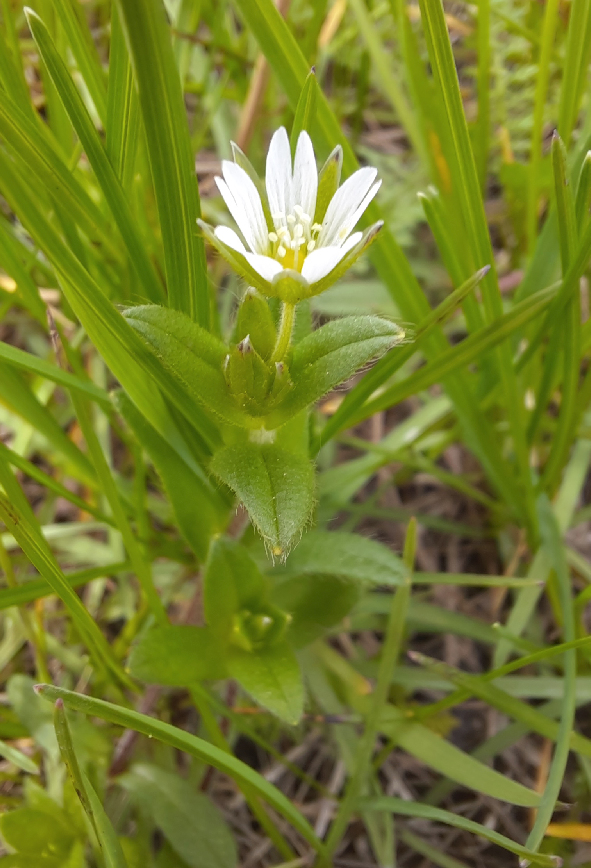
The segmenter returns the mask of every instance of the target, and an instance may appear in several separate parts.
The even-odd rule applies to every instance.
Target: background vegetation
[[[2,611],[0,748],[1,866],[17,868],[301,866],[406,866],[590,865],[591,744],[588,603],[591,593],[589,494],[591,368],[588,271],[591,246],[590,0],[479,0],[479,4],[356,0],[182,0],[163,4],[158,0],[32,0],[1,0],[0,91],[0,425]],[[220,258],[207,256],[194,221],[226,219],[212,180],[233,139],[261,171],[271,133],[283,123],[290,130],[311,65],[319,85],[315,111],[305,117],[320,161],[340,142],[346,177],[361,163],[377,166],[384,184],[367,217],[387,224],[369,253],[346,278],[310,305],[315,326],[348,314],[380,314],[404,326],[409,339],[313,410],[306,445],[317,471],[315,521],[285,562],[273,564],[243,509],[209,471],[218,432],[185,380],[152,351],[121,311],[145,303],[165,305],[229,341],[242,286]],[[278,625],[283,610],[292,616],[284,644],[224,648],[225,665],[201,643],[204,613],[247,632],[245,578],[257,588],[257,604]]]

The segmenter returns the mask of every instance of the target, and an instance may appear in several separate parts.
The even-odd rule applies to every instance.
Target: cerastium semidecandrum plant
[[[352,425],[411,396],[418,409],[368,455],[324,473],[322,497],[332,519],[379,466],[393,459],[438,473],[437,460],[459,430],[484,471],[486,492],[461,478],[454,482],[489,508],[499,528],[516,521],[534,552],[529,578],[485,577],[492,585],[520,587],[507,634],[469,624],[496,648],[499,667],[522,632],[541,592],[538,577],[556,573],[566,641],[574,637],[566,561],[545,494],[556,494],[560,473],[568,467],[556,506],[562,532],[568,527],[589,461],[583,444],[565,464],[580,417],[577,361],[589,337],[577,321],[576,289],[588,256],[589,160],[580,173],[574,218],[563,153],[555,147],[559,230],[541,247],[513,305],[499,294],[480,187],[488,139],[486,112],[479,113],[477,175],[439,0],[421,2],[432,80],[427,76],[402,4],[393,4],[421,123],[401,111],[432,172],[424,210],[456,290],[432,310],[394,238],[378,219],[376,170],[359,167],[338,119],[308,72],[310,64],[270,0],[235,0],[290,101],[295,119],[291,140],[282,128],[271,139],[264,185],[240,148],[223,165],[218,187],[239,232],[203,221],[182,87],[188,76],[183,46],[172,36],[160,0],[116,0],[110,22],[108,75],[81,8],[71,0],[37,1],[34,11],[17,9],[3,19],[0,72],[0,186],[10,214],[0,224],[2,263],[18,285],[14,298],[36,323],[45,323],[44,302],[51,298],[70,371],[8,344],[0,344],[0,398],[51,446],[39,446],[49,472],[33,463],[30,432],[0,451],[1,517],[37,574],[0,591],[3,608],[58,594],[86,658],[67,654],[50,631],[29,621],[38,679],[51,672],[59,686],[42,686],[39,692],[81,712],[148,735],[228,774],[238,783],[258,821],[286,861],[295,854],[259,804],[265,799],[328,864],[353,811],[359,809],[384,865],[392,855],[391,815],[400,814],[460,825],[537,864],[552,865],[552,857],[537,853],[566,759],[576,686],[572,655],[567,660],[562,726],[481,678],[414,657],[457,689],[433,708],[410,710],[391,689],[408,615],[426,629],[468,630],[452,611],[415,607],[409,591],[414,557],[414,525],[409,532],[404,560],[372,539],[313,527],[316,479],[313,461],[321,446]],[[290,726],[301,720],[304,706],[303,669],[312,705],[342,724],[337,735],[350,782],[325,847],[283,793],[235,757],[219,717],[228,716],[254,738],[264,737],[219,700],[220,682],[233,679],[262,707]],[[544,798],[441,737],[430,721],[468,691],[560,746]],[[516,805],[541,808],[528,847],[433,806],[379,795],[379,780],[370,764],[378,733],[447,780]],[[178,830],[196,830],[197,847],[181,850],[188,864],[204,841],[225,840],[216,857],[223,867],[236,863],[235,848],[222,821],[187,781],[154,763],[130,764],[126,738],[112,773],[131,799],[178,847]],[[110,866],[127,862],[98,798],[108,783],[102,768],[82,769],[61,703],[56,710],[57,746],[44,736],[42,703],[35,707],[28,676],[14,676],[7,687],[11,706],[46,751],[48,787],[61,793],[58,746]],[[412,342],[400,347],[403,331],[392,320],[368,315],[335,319],[312,330],[308,303],[337,280],[375,238],[372,254],[380,277],[413,329]],[[206,730],[204,739],[128,706],[140,682],[187,689]],[[369,696],[367,679],[325,639],[360,602],[351,630],[387,626],[375,692]],[[552,353],[539,352],[550,330],[558,347],[567,316],[573,338],[564,352],[565,392],[552,443],[536,410],[525,433],[522,386],[541,383],[539,408],[546,408],[559,380]],[[206,264],[205,236],[243,280],[231,333],[220,328]],[[1,832],[20,858],[31,854],[28,835],[42,798],[29,786],[26,805],[0,820]],[[377,358],[323,427],[313,409],[316,400]],[[70,820],[66,798],[51,847],[75,863],[85,833]],[[121,582],[111,609],[99,613],[93,592],[83,602],[72,589],[108,574]],[[11,467],[38,481],[48,495],[41,511],[32,510]],[[440,327],[462,303],[469,337],[451,346]],[[71,523],[86,552],[67,542],[73,527],[57,519],[58,498],[94,518]],[[218,31],[224,63],[242,77],[241,56]],[[195,3],[181,2],[176,17],[177,34],[194,25]],[[373,53],[372,24],[358,1],[351,4]],[[111,643],[98,626],[105,621],[125,624]],[[111,453],[111,431],[126,447],[126,465]],[[536,450],[549,461],[539,480],[529,459]],[[418,349],[427,363],[414,371],[402,367]],[[238,502],[245,505],[252,526],[233,522]],[[28,773],[32,764],[15,750],[10,756]],[[590,744],[580,735],[573,745],[587,758]],[[517,338],[530,340],[525,354],[516,356]],[[319,174],[311,141],[326,160]],[[483,277],[482,302],[469,294]],[[531,175],[532,203],[536,204],[539,181]],[[137,473],[132,487],[124,477],[132,464]],[[371,225],[356,231],[367,207]],[[49,408],[44,403],[57,387],[59,400]],[[351,722],[366,723],[361,742]],[[393,596],[374,592],[377,586],[397,589]],[[174,805],[175,828],[162,806]],[[428,394],[443,379],[445,395]],[[75,421],[76,439],[63,433]],[[565,276],[558,292],[558,260]]]

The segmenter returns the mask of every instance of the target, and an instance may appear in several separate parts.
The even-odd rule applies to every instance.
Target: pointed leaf
[[[407,573],[403,563],[389,548],[375,541],[359,535],[341,531],[331,532],[316,530],[307,533],[284,567],[278,572],[279,581],[283,575],[308,574],[322,573],[338,577],[362,585],[397,585],[402,583]]]
[[[242,424],[247,417],[237,406],[228,392],[223,372],[227,349],[222,342],[199,326],[183,313],[154,305],[147,305],[128,309],[125,313],[126,319],[141,336],[157,357],[163,368],[181,381],[189,395],[212,413],[233,424]]]
[[[258,703],[288,723],[294,725],[298,723],[303,711],[303,687],[301,673],[294,652],[286,642],[281,642],[256,652],[247,652],[237,648],[232,648],[228,660],[228,668],[230,673],[251,696]]]
[[[355,372],[369,361],[382,355],[402,340],[404,333],[397,325],[385,319],[373,316],[348,317],[330,322],[312,333],[295,346],[289,367],[294,387],[284,402],[270,418],[269,425],[292,415],[316,401],[331,389],[349,379]]]
[[[128,773],[119,778],[119,782],[151,817],[164,834],[176,852],[190,868],[234,868],[237,861],[236,847],[231,833],[222,816],[206,795],[198,791],[198,787],[175,774],[163,770],[154,765],[138,764]]]
[[[184,626],[167,626],[154,628],[145,633],[132,648],[128,663],[128,669],[133,676],[144,682],[183,687],[205,679],[217,679],[226,677],[223,648],[211,630],[202,627]]]
[[[211,463],[211,470],[234,491],[244,504],[251,518],[273,555],[285,557],[311,517],[314,501],[314,467],[307,458],[282,449],[272,444],[245,443],[224,448],[215,454]]]

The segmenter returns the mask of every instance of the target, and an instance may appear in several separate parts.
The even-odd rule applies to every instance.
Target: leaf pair
[[[274,434],[330,390],[347,379],[367,362],[385,353],[403,338],[402,329],[387,320],[372,316],[350,317],[331,322],[310,334],[297,344],[287,356],[289,369],[277,366],[273,385],[265,380],[265,356],[272,350],[271,321],[256,333],[258,351],[251,350],[247,334],[231,352],[220,340],[177,311],[148,305],[129,309],[125,317],[147,345],[167,374],[172,375],[190,401],[201,406],[214,417],[228,445],[216,451],[210,465],[211,471],[239,497],[272,553],[278,556],[285,556],[310,519],[314,503],[314,469],[306,455],[308,447],[302,438],[301,449],[285,448],[282,432]],[[252,410],[251,398],[264,407],[265,393],[269,396],[269,415],[253,417],[245,408]],[[246,311],[238,320],[238,331],[242,334],[252,318]],[[248,294],[242,307],[255,305]],[[283,385],[279,381],[282,376],[287,380]]]
[[[203,600],[207,627],[179,626],[159,627],[148,632],[133,649],[129,659],[129,670],[141,680],[186,687],[201,681],[233,677],[260,704],[290,724],[297,723],[303,712],[303,689],[300,671],[294,652],[284,637],[289,618],[269,600],[269,584],[244,548],[232,541],[221,538],[213,543],[204,576]]]

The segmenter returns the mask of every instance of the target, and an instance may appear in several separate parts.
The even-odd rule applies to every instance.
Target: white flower
[[[300,132],[292,168],[290,144],[285,128],[280,128],[272,137],[267,157],[265,188],[242,152],[232,142],[234,161],[222,161],[222,178],[216,177],[217,186],[242,236],[223,224],[214,229],[201,221],[197,221],[209,239],[239,273],[267,296],[275,296],[292,303],[322,292],[346,271],[373,239],[383,224],[377,223],[364,233],[352,231],[380,187],[376,169],[368,167],[358,170],[339,188],[342,150],[339,146],[332,152],[319,176],[311,140],[307,132]]]

